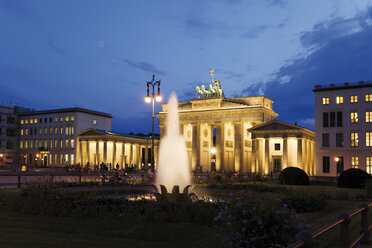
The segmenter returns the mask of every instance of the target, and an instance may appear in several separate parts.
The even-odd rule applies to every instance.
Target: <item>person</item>
[[[119,169],[119,164],[117,162],[116,167],[117,172]]]
[[[109,169],[111,172],[112,167],[111,163],[109,163]]]

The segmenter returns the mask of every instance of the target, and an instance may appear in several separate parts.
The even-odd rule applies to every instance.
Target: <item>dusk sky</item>
[[[113,131],[151,133],[151,105],[144,103],[146,84],[154,73],[157,80],[161,79],[161,92],[166,99],[172,91],[177,93],[180,101],[188,101],[196,96],[195,86],[211,82],[209,70],[215,68],[215,77],[221,81],[226,97],[236,97],[264,95],[274,100],[274,109],[279,115],[278,120],[314,129],[314,96],[312,90],[316,84],[325,84],[372,80],[372,1],[314,0],[310,1],[262,0],[253,1],[235,0],[150,0],[116,1],[100,0],[0,0],[0,101],[41,110],[76,106],[113,114],[112,127]],[[156,111],[161,109],[157,104]]]

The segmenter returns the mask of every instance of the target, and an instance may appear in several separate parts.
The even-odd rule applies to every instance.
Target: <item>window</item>
[[[47,128],[44,128],[44,135],[47,135]]]
[[[65,119],[66,122],[70,121],[69,120],[69,116],[66,116]]]
[[[366,146],[368,147],[372,146],[372,132],[366,132]]]
[[[36,119],[34,119],[34,123],[37,124],[38,122],[38,120]]]
[[[53,140],[51,138],[49,141],[49,146],[52,150],[53,146]]]
[[[335,122],[336,116],[335,112],[330,112],[330,127],[335,127]]]
[[[336,147],[342,147],[344,146],[343,139],[343,133],[336,133]]]
[[[56,116],[54,119],[54,122],[58,122],[58,118]]]
[[[330,157],[326,156],[324,156],[323,159],[323,173],[329,173],[330,171]]]
[[[44,118],[44,122],[47,123],[47,118]]]
[[[65,127],[65,134],[66,136],[69,135],[69,128],[67,127]]]
[[[71,149],[74,149],[74,141],[72,138],[70,141],[70,145]],[[280,144],[279,143],[279,145],[280,145]]]
[[[42,140],[39,140],[39,144],[38,147],[41,148],[42,146]]]
[[[52,135],[53,134],[53,130],[50,126],[49,131],[49,135]]]
[[[30,135],[33,135],[33,128],[30,128]]]
[[[371,102],[372,100],[372,94],[366,94],[365,97],[365,101],[367,102]]]
[[[68,154],[65,154],[65,163],[68,163],[69,160],[68,159],[69,155],[68,157]]]
[[[322,100],[323,105],[328,105],[329,103],[329,98],[327,98],[323,97]]]
[[[68,149],[69,145],[69,140],[65,140],[65,149]]]
[[[24,134],[24,130],[22,128],[20,131],[21,136],[25,135]]]
[[[24,124],[24,120],[22,120],[21,119],[20,124]]]
[[[42,123],[42,118],[41,119],[40,117],[39,122]]]
[[[358,112],[351,112],[350,115],[350,122],[356,124],[354,123],[358,123]]]
[[[57,145],[58,147],[58,142],[56,138],[54,141],[54,148],[57,149],[58,148]]]
[[[58,134],[58,127],[55,127],[54,134]]]
[[[38,140],[35,140],[35,146],[33,147],[38,148]]]
[[[352,168],[358,168],[359,164],[359,157],[353,156],[351,158],[351,164]]]
[[[325,147],[329,147],[329,133],[323,133],[322,136],[322,146]]]
[[[358,147],[358,142],[359,144],[358,137],[358,133],[356,132],[351,132],[351,146],[354,147]]]
[[[366,159],[366,169],[367,173],[372,174],[372,156],[367,156]]]
[[[61,138],[60,143],[60,149],[63,149],[63,140]]]
[[[50,116],[49,121],[51,124],[52,122],[52,118]]]
[[[60,134],[63,134],[63,127],[60,127]]]
[[[25,132],[26,137],[29,133],[28,130],[30,129],[26,128],[25,131]]]
[[[60,117],[60,122],[63,122],[63,117]]]
[[[33,119],[30,119],[30,124],[33,124]]]
[[[96,125],[97,124],[97,120],[93,120],[93,125]]]
[[[329,125],[329,116],[328,118],[329,114],[328,112],[323,112],[323,127],[328,127]]]
[[[357,103],[358,101],[358,96],[354,95],[352,96],[350,96],[350,103]]]
[[[25,149],[29,148],[28,147],[28,140],[25,140]]]
[[[343,125],[343,123],[342,112],[337,112],[337,127],[342,127]]]
[[[25,120],[25,124],[28,124],[28,120]]]
[[[74,164],[74,154],[71,154],[70,157],[70,164]]]
[[[63,163],[63,156],[64,155],[60,154],[60,165],[64,164]]]
[[[48,145],[47,140],[44,140],[44,148],[47,149]]]
[[[21,139],[20,144],[20,149],[23,149],[24,145],[23,147],[23,141]]]
[[[74,135],[74,127],[71,127],[71,135]]]
[[[42,128],[39,128],[39,134],[42,135]]]
[[[30,140],[30,145],[29,143],[31,150],[33,147],[33,140]]]
[[[57,156],[59,155],[55,154],[54,157],[54,164],[57,164],[58,163],[57,159],[58,161]]]
[[[71,121],[74,121],[75,119],[75,117],[73,116],[71,116]]]
[[[342,104],[343,102],[343,97],[341,96],[337,96],[336,99],[336,104]]]
[[[366,123],[367,122],[372,122],[372,111],[366,111],[365,116]]]

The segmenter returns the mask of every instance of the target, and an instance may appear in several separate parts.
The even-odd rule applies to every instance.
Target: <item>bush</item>
[[[294,192],[289,192],[285,194],[282,194],[281,197],[282,201],[287,204],[289,208],[296,210],[297,213],[312,212],[321,210],[325,207],[327,206],[327,195],[323,194],[314,194],[316,193],[304,194],[303,192],[299,192],[293,191]]]
[[[281,184],[292,185],[307,185],[309,184],[309,180],[308,176],[305,171],[302,170],[296,167],[288,167],[281,171],[279,177],[279,181]]]
[[[296,234],[302,230],[309,228],[303,224],[303,220],[293,211],[286,206],[280,199],[268,194],[263,194],[258,197],[250,198],[234,198],[221,210],[215,218],[216,225],[218,232],[222,234],[221,238],[223,246],[228,247],[281,247],[289,245],[295,238]]]
[[[349,168],[351,169],[346,170],[341,173],[337,179],[337,185],[338,187],[351,188],[363,188],[367,182],[367,181],[371,179],[370,175],[366,172],[362,170],[354,168]]]

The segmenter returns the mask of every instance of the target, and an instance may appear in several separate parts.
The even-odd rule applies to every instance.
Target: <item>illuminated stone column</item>
[[[270,167],[270,148],[269,143],[270,145],[269,138],[265,138],[264,140],[265,144],[264,155],[264,161],[263,165],[264,163],[263,173],[266,174],[271,174],[269,173],[273,170]]]
[[[243,149],[242,141],[241,128],[242,128],[240,123],[235,123],[234,126],[234,135],[235,133],[234,142],[234,170],[240,172],[241,172],[242,163]]]
[[[123,142],[122,145],[122,149],[121,164],[120,162],[121,169],[124,169],[125,167],[125,162],[126,164],[125,157],[125,142]]]
[[[96,140],[96,162],[99,166],[100,162],[100,158],[99,145],[99,140]]]
[[[284,169],[288,167],[288,140],[287,136],[283,136],[282,139],[283,137],[283,168],[281,169]]]
[[[312,140],[311,143],[311,175],[314,176],[316,175],[315,158],[315,141]]]
[[[200,163],[200,125],[198,124],[193,124],[192,127],[192,170],[195,171]]]
[[[87,164],[89,162],[90,164],[90,155],[89,157],[90,153],[90,151],[89,147],[90,149],[89,145],[89,141],[87,141],[86,144],[86,150]]]
[[[103,145],[104,143],[103,152],[103,157],[104,163],[105,163],[109,162],[107,160],[107,141],[104,141]]]
[[[141,155],[141,146],[139,145],[136,146],[137,152],[137,157],[136,162],[137,160],[137,166],[138,164],[137,168],[140,169],[142,168]]]
[[[114,141],[113,143],[113,147],[112,162],[112,169],[114,169],[116,164],[116,141]]]
[[[257,157],[256,159],[257,154],[256,156],[257,151],[256,144],[257,142],[255,138],[253,136],[252,139],[252,152],[251,165],[250,172],[253,173],[257,173],[256,167],[256,163]]]
[[[129,166],[132,166],[133,163],[132,158],[133,148],[132,150],[132,145],[130,142],[129,147],[128,158],[128,162]]]
[[[83,149],[86,149],[86,143],[88,142],[84,141],[82,141],[80,142],[81,152],[80,150],[81,158],[81,162],[84,167],[86,164],[86,151]],[[60,163],[60,161],[57,162]]]
[[[85,166],[85,164],[83,162],[83,152],[82,148],[83,146],[82,141],[79,140],[79,152],[78,152],[80,160],[81,166]],[[55,161],[56,165],[58,162],[59,161]]]
[[[154,155],[155,159],[154,163],[155,161],[154,165],[155,163],[155,168],[157,171],[158,165],[158,160],[159,162],[158,158],[159,160],[158,156],[159,152],[159,147],[157,146],[155,146],[154,154],[155,153]]]
[[[297,167],[302,168],[300,169],[304,169],[303,166],[302,158],[303,152],[303,147],[302,142],[303,144],[302,140],[303,141],[302,137],[297,137]]]
[[[217,172],[221,172],[223,169],[223,165],[224,147],[224,127],[223,123],[219,124],[216,124],[216,168]]]

